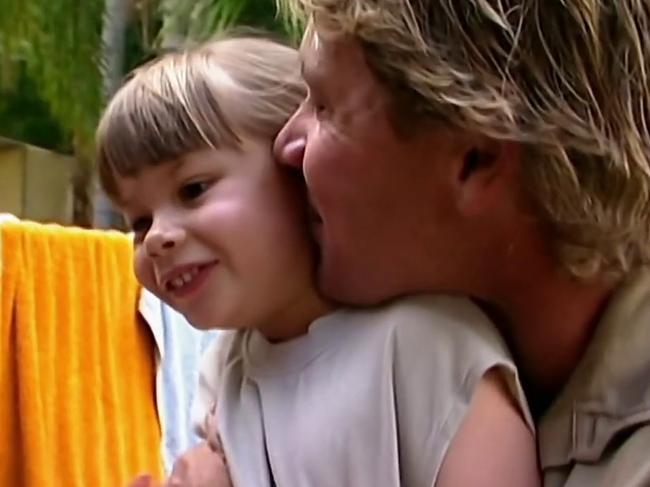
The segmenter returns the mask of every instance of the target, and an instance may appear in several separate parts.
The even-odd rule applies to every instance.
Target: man
[[[284,0],[292,15],[305,15],[310,24],[301,49],[310,96],[278,136],[274,151],[281,162],[303,171],[313,208],[313,229],[320,248],[319,280],[325,294],[345,302],[370,304],[401,294],[423,291],[468,293],[485,305],[509,341],[527,384],[530,400],[538,416],[540,461],[546,486],[650,486],[650,272],[647,268],[650,260],[650,5],[638,0],[589,0],[561,2],[522,0],[487,1],[479,0]]]

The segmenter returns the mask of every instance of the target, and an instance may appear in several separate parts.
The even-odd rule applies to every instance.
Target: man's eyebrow
[[[304,78],[305,70],[305,62],[302,56],[300,56],[299,61],[300,59],[300,64],[299,62],[300,68],[300,73],[303,78]]]
[[[300,71],[301,75],[307,82],[306,77],[310,74],[308,69],[307,67],[307,63],[304,58],[302,55],[300,58]]]

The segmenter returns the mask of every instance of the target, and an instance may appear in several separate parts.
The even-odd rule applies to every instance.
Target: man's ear
[[[520,145],[514,142],[504,141],[497,141],[492,139],[480,138],[467,145],[457,161],[457,165],[455,169],[455,180],[458,208],[460,212],[466,216],[475,216],[494,209],[495,205],[500,205],[516,188],[515,179],[518,172],[520,161]]]

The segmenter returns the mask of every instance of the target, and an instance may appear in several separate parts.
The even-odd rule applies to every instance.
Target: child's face
[[[189,154],[181,160],[143,169],[136,177],[119,178],[118,185],[122,209],[135,234],[135,272],[142,285],[182,313],[197,328],[257,328],[272,338],[282,338],[282,328],[290,325],[305,308],[305,303],[320,302],[313,284],[313,253],[305,230],[303,193],[298,183],[272,160],[270,143],[248,140],[239,151],[226,149],[206,150]],[[306,316],[310,320],[317,316]]]

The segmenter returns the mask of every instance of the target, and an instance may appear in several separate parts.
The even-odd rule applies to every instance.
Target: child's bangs
[[[97,132],[97,150],[101,182],[111,197],[116,195],[115,176],[135,176],[142,168],[176,160],[189,153],[207,148],[238,147],[239,140],[217,101],[218,95],[207,80],[188,69],[188,65],[180,55],[170,62],[151,65],[142,77],[137,69],[112,102],[103,117]],[[120,141],[118,144],[105,141]]]

